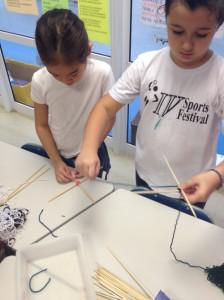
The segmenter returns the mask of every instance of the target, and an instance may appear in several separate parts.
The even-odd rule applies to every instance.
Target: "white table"
[[[74,183],[64,184],[60,184],[56,181],[54,171],[48,159],[42,157],[8,144],[0,142],[0,183],[8,190],[12,191],[27,180],[34,172],[44,165],[48,166],[50,170],[11,199],[8,203],[11,207],[22,207],[30,210],[28,217],[23,229],[17,234],[15,248],[18,248],[34,241],[49,231],[39,223],[38,218],[40,211],[44,208],[41,219],[48,227],[52,229],[69,218],[90,207],[93,203],[79,187],[74,188],[52,202],[48,202],[51,198],[66,190],[70,187],[74,186]],[[82,183],[82,188],[96,201],[107,195],[113,191],[113,185],[102,182],[88,180]]]
[[[81,190],[76,189],[49,204],[47,200],[65,188],[55,181],[53,172],[45,175],[46,181],[39,181],[29,187],[18,195],[12,204],[16,206],[20,204],[25,207],[30,205],[32,219],[30,216],[24,231],[18,239],[16,246],[20,247],[46,232],[42,225],[38,224],[37,218],[40,208],[44,208],[43,220],[50,227],[60,224],[65,218],[60,214],[69,214],[71,208],[74,214],[81,209],[82,213],[73,220],[55,232],[59,236],[71,233],[81,233],[84,239],[88,260],[92,269],[96,267],[96,262],[104,266],[135,287],[133,281],[108,251],[108,246],[154,296],[161,289],[173,300],[209,300],[213,299],[218,300],[224,299],[224,295],[221,290],[208,281],[204,272],[198,269],[191,268],[175,261],[170,251],[169,247],[177,215],[177,211],[135,194],[124,190],[117,190],[91,207],[88,199],[82,194]],[[174,242],[174,250],[178,258],[203,267],[223,264],[224,260],[224,230],[216,226],[194,218],[185,214],[181,214]],[[16,148],[0,143],[0,152],[1,158],[0,170],[5,170],[0,175],[0,182],[10,188],[18,185],[47,160]],[[97,198],[103,192],[98,190],[95,182],[86,182],[86,190]],[[0,286],[0,295],[4,294],[8,288],[4,284]],[[104,194],[111,192],[112,187],[105,184]],[[4,271],[1,264],[0,281],[4,283],[1,278]],[[7,300],[14,300],[13,296],[7,295]],[[13,276],[8,276],[7,281],[13,280]],[[12,259],[11,271],[14,270]],[[99,183],[98,189],[102,187],[102,183]],[[53,239],[49,235],[46,239]],[[83,211],[87,207],[91,208]],[[65,208],[65,212],[60,210]]]
[[[133,193],[121,189],[116,191],[82,214],[64,228],[62,228],[56,232],[60,237],[69,232],[77,232],[82,233],[85,241],[89,257],[89,262],[94,268],[96,262],[106,267],[110,270],[117,273],[120,277],[134,285],[134,284],[127,274],[107,250],[109,246],[119,258],[152,293],[155,296],[161,288],[172,300],[209,300],[213,299],[218,300],[224,299],[224,295],[222,291],[207,280],[205,273],[199,269],[191,268],[175,261],[170,251],[169,247],[177,215],[177,211],[149,200]],[[177,229],[173,248],[178,258],[191,263],[204,267],[223,264],[224,260],[224,230],[218,227],[185,214],[181,214]]]

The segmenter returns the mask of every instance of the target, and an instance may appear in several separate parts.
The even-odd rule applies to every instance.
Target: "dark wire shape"
[[[172,235],[172,239],[170,245],[170,250],[173,256],[176,261],[187,265],[190,267],[194,268],[198,268],[204,271],[206,270],[206,269],[200,266],[196,265],[192,265],[191,263],[178,259],[175,253],[174,254],[173,246],[176,230],[180,216],[180,211],[178,211],[178,213],[174,227],[174,230]]]
[[[46,269],[41,270],[31,276],[29,280],[29,287],[30,291],[34,293],[38,293],[44,290],[50,282],[51,280],[50,276],[48,279],[48,280],[43,287],[42,287],[38,290],[34,290],[32,287],[32,282],[33,278],[43,272],[47,271],[47,267]]]
[[[40,223],[41,224],[45,227],[54,238],[57,238],[59,236],[56,236],[48,226],[44,223],[43,222],[42,220],[41,222],[41,216],[43,212],[44,209],[42,209],[39,215],[38,219]]]

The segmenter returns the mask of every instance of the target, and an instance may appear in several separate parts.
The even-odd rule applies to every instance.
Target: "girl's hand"
[[[217,189],[220,185],[220,180],[216,173],[211,171],[206,171],[208,172],[201,173],[193,177],[185,183],[181,184],[180,188],[183,189],[187,196],[189,200],[192,204],[199,202],[206,202],[211,193]]]
[[[79,174],[79,176],[83,176],[94,180],[99,173],[100,167],[100,161],[98,156],[97,153],[89,151],[82,151],[77,158],[75,163],[76,167],[76,170]]]
[[[68,166],[61,160],[62,161],[58,161],[54,166],[55,170],[55,174],[56,178],[59,183],[66,183],[70,182],[74,180],[74,168]]]

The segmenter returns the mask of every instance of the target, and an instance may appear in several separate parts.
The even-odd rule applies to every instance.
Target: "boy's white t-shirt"
[[[137,131],[136,144],[136,170],[141,178],[146,181],[149,185],[171,185],[175,184],[172,176],[164,160],[164,155],[166,156],[177,177],[181,182],[202,171],[215,166],[217,136],[220,122],[224,115],[224,58],[215,54],[202,66],[192,69],[183,69],[179,67],[171,60],[169,47],[164,49],[145,53],[139,56],[135,62],[126,70],[122,76],[109,92],[112,97],[121,104],[129,104],[137,95],[141,96],[140,112],[141,116]]]
[[[43,68],[34,73],[31,86],[31,96],[34,102],[47,105],[48,106],[49,120],[48,120],[50,129],[56,143],[58,151],[66,158],[70,158],[77,155],[80,151],[81,144],[85,126],[87,120],[90,112],[100,98],[105,95],[114,83],[114,79],[111,68],[107,63],[92,59],[88,59],[86,68],[82,77],[79,81],[69,86],[57,80],[47,71],[46,67]]]

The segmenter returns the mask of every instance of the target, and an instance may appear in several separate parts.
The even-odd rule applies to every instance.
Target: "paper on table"
[[[160,290],[158,294],[155,299],[156,300],[171,300],[171,299],[167,297],[167,296],[164,292]]]

